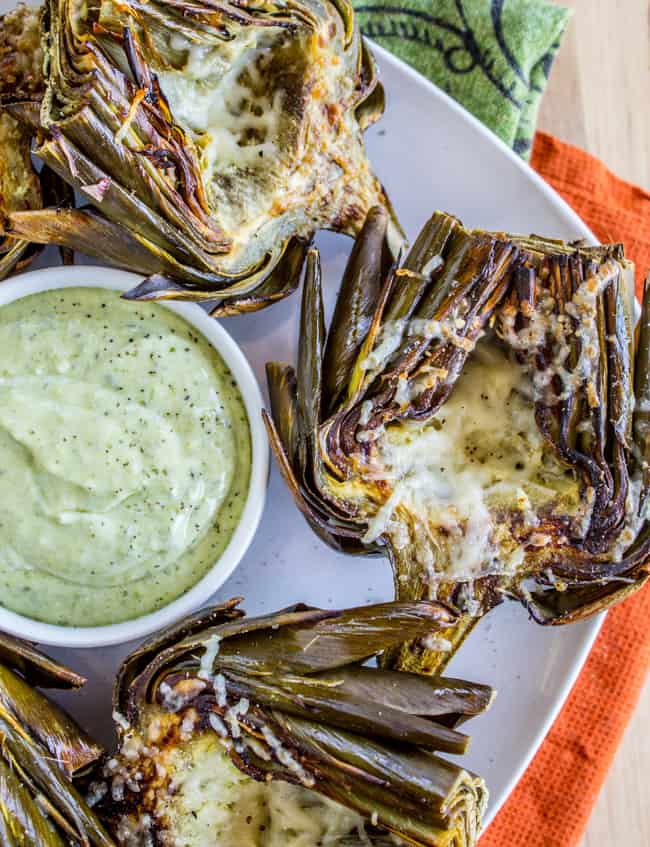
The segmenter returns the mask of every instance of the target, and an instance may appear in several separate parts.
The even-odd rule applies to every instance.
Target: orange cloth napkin
[[[481,847],[574,847],[580,839],[624,730],[638,699],[650,665],[650,590],[644,589],[609,613],[599,636],[565,705],[522,779],[481,840]],[[645,274],[650,268],[650,194],[617,178],[592,156],[543,133],[537,133],[531,164],[579,214],[601,241],[624,241],[627,256],[635,262],[637,295],[641,295]]]

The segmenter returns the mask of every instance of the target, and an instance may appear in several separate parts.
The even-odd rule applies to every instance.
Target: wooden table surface
[[[581,147],[597,156],[618,175],[650,190],[650,0],[564,0],[561,4],[574,8],[574,15],[553,68],[539,123],[540,128]],[[646,688],[601,793],[580,847],[650,847],[650,682]]]

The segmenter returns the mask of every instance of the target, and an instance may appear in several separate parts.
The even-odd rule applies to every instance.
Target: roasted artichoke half
[[[435,752],[463,753],[469,740],[456,726],[489,706],[493,693],[489,687],[457,680],[380,670],[364,663],[405,639],[437,638],[454,619],[448,608],[433,602],[386,604],[343,611],[326,611],[297,606],[267,616],[247,618],[234,600],[188,618],[140,647],[124,662],[116,683],[114,708],[119,738],[119,752],[105,765],[104,780],[91,787],[96,796],[104,795],[96,809],[110,822],[120,844],[190,847],[356,847],[402,843],[432,847],[467,847],[476,843],[487,798],[484,782]]]
[[[634,336],[634,278],[620,245],[589,247],[536,238],[468,230],[454,217],[438,212],[428,221],[402,265],[386,268],[386,214],[378,209],[371,212],[345,272],[330,331],[325,336],[318,253],[310,252],[303,299],[297,369],[277,362],[267,366],[272,412],[266,421],[279,466],[303,514],[322,539],[345,553],[384,552],[393,562],[398,599],[438,598],[463,612],[446,651],[400,652],[399,666],[441,669],[479,617],[507,596],[522,601],[536,621],[546,624],[572,622],[608,607],[638,589],[649,578],[650,536],[647,509],[650,474],[650,299],[647,287],[637,341]]]
[[[0,632],[0,844],[4,847],[113,847],[115,843],[73,784],[72,779],[99,759],[103,752],[61,709],[32,687],[65,689],[81,687],[85,680],[37,651],[28,644]]]
[[[45,77],[35,131],[33,103],[24,109],[24,124],[37,133],[36,155],[94,208],[38,210],[10,200],[4,223],[5,235],[20,242],[58,243],[149,276],[131,295],[136,298],[219,299],[218,314],[258,309],[291,292],[309,240],[317,229],[328,228],[355,235],[371,206],[388,202],[365,156],[362,131],[380,116],[385,102],[372,55],[361,38],[349,0],[265,0],[261,3],[170,0],[106,0],[82,4],[71,0],[48,0],[41,16]],[[37,66],[41,48],[25,42],[21,62]],[[23,97],[7,103],[18,114]]]
[[[30,147],[32,131],[25,121],[16,120],[2,105],[10,100],[40,101],[44,89],[42,73],[43,54],[40,45],[40,13],[21,5],[15,11],[0,17],[0,223],[14,212],[42,208],[43,202],[40,180],[31,163]],[[0,236],[0,280],[15,271],[23,269],[38,251],[38,247],[25,240]]]
[[[31,148],[35,128],[38,124],[40,105],[45,89],[43,73],[43,53],[41,45],[41,10],[20,4],[14,11],[0,17],[0,280],[24,269],[43,250],[43,245],[5,235],[5,226],[12,214],[18,212],[41,211],[45,205],[56,211],[73,205],[73,190],[45,164],[36,171],[32,163]],[[68,248],[61,247],[63,262],[68,263],[73,259]]]

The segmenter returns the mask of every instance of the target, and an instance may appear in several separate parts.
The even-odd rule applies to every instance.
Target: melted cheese
[[[259,168],[265,166],[264,157],[274,157],[278,151],[278,139],[283,113],[283,93],[280,89],[271,94],[260,93],[264,88],[262,76],[265,59],[269,58],[272,40],[267,37],[260,45],[244,47],[236,60],[228,64],[221,53],[199,46],[188,47],[186,64],[182,69],[162,70],[158,72],[160,83],[176,120],[190,129],[201,150],[203,170],[211,174],[228,171],[232,166]]]
[[[157,825],[162,825],[161,838],[165,847],[288,847],[338,847],[346,836],[364,829],[362,819],[359,815],[304,788],[281,782],[262,783],[254,781],[236,769],[214,736],[204,735],[174,750],[172,767],[173,777],[169,791],[158,798],[158,806],[154,815]]]
[[[138,4],[135,19],[131,7],[112,0],[100,0],[98,21],[96,7],[89,7],[87,25],[98,23],[105,32],[120,34],[126,25],[135,31],[145,64],[155,73],[176,125],[182,129],[192,177],[198,173],[201,185],[195,193],[203,212],[188,210],[188,237],[204,251],[205,270],[245,277],[260,265],[273,266],[292,236],[311,238],[315,230],[334,228],[354,235],[370,207],[385,202],[382,189],[366,158],[357,110],[363,89],[358,27],[348,34],[340,9],[330,0],[279,11],[283,4],[242,5],[241,15],[250,15],[253,21],[239,20],[236,10],[210,13],[207,6],[185,15],[162,0]],[[157,212],[178,228],[174,191],[184,196],[188,187],[180,169],[144,159],[140,155],[151,143],[150,133],[141,131],[140,119],[150,110],[139,94],[116,110],[123,117],[115,138],[153,178],[164,185],[164,202],[152,199]],[[133,77],[124,53],[112,37],[98,35],[100,48],[127,77]],[[229,249],[214,253],[212,246],[227,240]],[[113,170],[106,175],[120,183],[122,175]],[[174,257],[186,263],[185,250],[177,250]],[[71,108],[79,109],[80,100],[70,98]],[[391,240],[399,240],[395,228],[391,226]],[[88,54],[89,74],[96,63]],[[101,82],[103,98],[110,89]]]
[[[287,108],[288,92],[278,86],[271,69],[285,47],[286,35],[282,29],[267,29],[261,33],[251,28],[250,34],[240,33],[235,41],[209,45],[193,44],[176,36],[176,47],[182,57],[174,68],[157,70],[160,83],[175,119],[193,139],[210,205],[217,210],[219,223],[228,232],[236,247],[251,249],[260,229],[272,219],[284,231],[275,208],[280,199],[291,193],[291,180],[296,177],[291,155],[301,151],[291,149],[294,144],[292,124],[295,108]],[[302,177],[295,189],[302,193],[305,189],[305,181]],[[287,74],[295,73],[287,56]]]
[[[595,384],[599,370],[600,348],[598,312],[600,298],[603,292],[621,272],[621,266],[610,259],[602,265],[596,275],[588,277],[578,286],[570,301],[565,304],[565,313],[557,314],[557,302],[549,295],[542,298],[531,311],[525,328],[515,330],[516,311],[502,310],[500,317],[501,334],[508,345],[514,350],[522,351],[526,357],[528,370],[531,374],[535,398],[549,405],[568,398],[583,386],[590,405],[595,408],[600,402]],[[534,353],[544,344],[552,351],[547,367],[540,369]],[[571,363],[571,342],[574,338],[579,340],[577,359]],[[591,425],[587,419],[581,423],[582,431],[588,431]],[[554,379],[559,378],[559,392],[555,392]]]
[[[212,676],[214,662],[218,654],[220,647],[220,636],[214,633],[207,641],[205,650],[201,658],[199,674],[198,675],[201,679],[210,680]]]
[[[369,542],[386,533],[398,548],[414,543],[417,559],[436,576],[443,573],[458,579],[473,579],[485,573],[512,572],[523,562],[523,546],[514,542],[507,524],[498,517],[504,512],[519,512],[523,523],[534,527],[536,510],[575,487],[574,480],[547,449],[535,421],[529,381],[522,369],[491,341],[482,340],[469,360],[449,399],[425,426],[404,424],[390,426],[379,435],[372,456],[372,475],[388,482],[392,493],[370,520],[365,540]],[[416,524],[415,541],[409,527]]]

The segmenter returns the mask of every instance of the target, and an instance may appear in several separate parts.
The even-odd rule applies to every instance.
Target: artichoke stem
[[[481,618],[470,614],[461,614],[453,625],[440,631],[438,626],[432,621],[432,630],[438,630],[437,636],[405,642],[394,649],[386,652],[382,658],[382,667],[429,675],[437,675],[442,673],[451,659]],[[410,549],[399,549],[388,544],[388,550],[394,573],[396,599],[400,601],[417,601],[431,598],[431,588],[429,580]],[[443,582],[437,586],[435,594],[437,601],[451,603],[451,596],[456,584]]]

